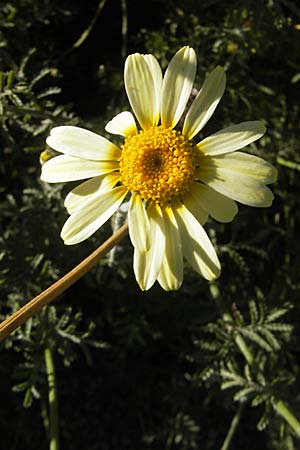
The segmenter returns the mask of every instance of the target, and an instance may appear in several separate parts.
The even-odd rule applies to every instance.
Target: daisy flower
[[[183,259],[207,280],[213,280],[220,275],[220,264],[214,248],[203,227],[209,215],[219,222],[231,222],[238,210],[236,201],[251,206],[266,207],[271,205],[273,194],[266,185],[275,181],[276,171],[272,165],[258,157],[237,151],[261,137],[265,131],[264,125],[258,121],[245,122],[231,126],[207,137],[199,142],[195,138],[210,118],[222,97],[225,86],[225,74],[223,68],[218,66],[208,75],[201,89],[188,110],[180,130],[177,125],[184,112],[192,90],[196,71],[196,55],[193,49],[187,46],[180,49],[171,60],[163,77],[159,63],[153,55],[132,54],[126,59],[124,74],[126,92],[137,122],[131,112],[125,111],[114,117],[105,127],[107,132],[123,136],[124,142],[120,147],[105,138],[85,129],[73,126],[60,126],[52,129],[46,143],[61,154],[43,163],[41,179],[50,183],[89,179],[70,191],[65,200],[65,206],[70,216],[63,227],[61,237],[67,245],[77,244],[91,236],[116,212],[124,200],[130,195],[128,214],[129,235],[134,248],[134,272],[141,289],[146,290],[157,280],[164,290],[176,290],[181,286],[183,278]]]

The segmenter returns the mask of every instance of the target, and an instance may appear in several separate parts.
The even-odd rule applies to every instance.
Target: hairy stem
[[[59,438],[58,415],[58,401],[57,396],[56,377],[54,361],[52,352],[49,347],[45,349],[45,361],[48,383],[49,414],[49,427],[50,445],[49,450],[59,450]]]
[[[16,329],[37,312],[52,301],[59,295],[65,291],[86,273],[104,256],[123,238],[124,238],[128,231],[128,225],[125,224],[101,245],[90,255],[64,276],[26,304],[10,316],[0,324],[0,342],[2,341]]]
[[[239,422],[242,412],[244,405],[241,403],[239,403],[237,410],[233,418],[227,434],[223,443],[221,450],[228,450],[229,447],[231,443]]]

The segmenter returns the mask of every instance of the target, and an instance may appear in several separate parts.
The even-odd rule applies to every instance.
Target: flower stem
[[[91,254],[64,276],[26,304],[6,319],[0,324],[0,342],[2,341],[16,329],[37,312],[41,310],[44,306],[48,304],[72,285],[86,273],[104,256],[123,238],[124,238],[128,231],[128,225],[124,224],[121,228],[110,237]]]
[[[59,450],[59,438],[58,415],[58,402],[57,397],[56,376],[55,367],[54,363],[53,356],[51,349],[49,347],[45,349],[45,362],[48,381],[48,388],[49,410],[49,425],[50,445],[49,450]]]
[[[229,429],[222,446],[221,449],[222,450],[228,450],[229,447],[231,443],[239,422],[244,405],[245,404],[239,403],[237,410],[233,418]]]

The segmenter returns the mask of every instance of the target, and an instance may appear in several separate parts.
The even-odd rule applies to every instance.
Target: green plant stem
[[[254,364],[254,358],[251,351],[240,334],[237,333],[234,338],[237,345],[241,351],[247,362],[250,366]],[[233,319],[231,315],[227,312],[226,311],[223,315],[223,319],[228,322],[233,323]]]
[[[54,361],[52,352],[49,347],[45,349],[45,361],[48,383],[49,414],[49,427],[50,445],[49,450],[59,450],[59,437],[58,414],[58,403],[57,396],[56,377]]]
[[[222,446],[221,449],[222,450],[228,450],[229,447],[231,443],[236,430],[241,416],[244,405],[241,403],[239,403],[237,410],[233,418],[229,429]]]
[[[73,45],[73,48],[77,48],[81,46],[86,39],[87,39],[94,27],[101,12],[104,7],[107,0],[100,0],[96,11],[89,25],[84,31],[79,38]]]
[[[281,400],[274,399],[276,400],[273,400],[273,406],[276,412],[282,417],[283,417],[295,432],[300,439],[300,424],[299,422],[287,407]]]

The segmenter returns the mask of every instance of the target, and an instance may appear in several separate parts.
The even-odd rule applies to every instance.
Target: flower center
[[[188,191],[194,178],[195,164],[194,148],[180,132],[169,128],[165,128],[158,126],[140,132],[136,135],[127,137],[122,148],[122,155],[120,159],[120,164],[121,182],[132,192],[138,192],[144,200],[152,200],[162,205],[167,203],[175,197],[181,196]]]

